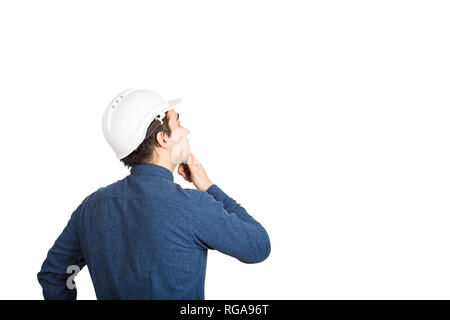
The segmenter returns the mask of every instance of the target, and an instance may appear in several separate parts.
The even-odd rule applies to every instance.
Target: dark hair
[[[125,166],[129,168],[134,166],[140,164],[144,163],[152,158],[154,154],[154,151],[158,143],[156,139],[157,132],[162,132],[166,134],[170,137],[171,133],[168,123],[168,110],[163,119],[162,125],[159,120],[155,119],[149,126],[146,133],[146,137],[136,150],[135,150],[125,158],[121,159]],[[156,125],[156,130],[154,129]],[[151,133],[149,132],[154,131]]]

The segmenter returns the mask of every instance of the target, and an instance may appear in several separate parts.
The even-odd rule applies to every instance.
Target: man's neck
[[[161,158],[160,160],[152,161],[145,162],[147,163],[161,166],[165,168],[166,168],[173,173],[175,169],[176,165],[169,161],[163,161]]]

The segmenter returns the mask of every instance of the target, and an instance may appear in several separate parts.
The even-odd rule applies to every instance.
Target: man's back
[[[145,297],[151,299],[204,299],[203,287],[205,272],[206,250],[196,247],[192,239],[189,213],[192,212],[201,192],[193,189],[185,190],[171,181],[170,172],[166,169],[158,167],[152,173],[157,174],[161,170],[161,176],[138,174],[133,169],[131,175],[97,192],[94,199],[88,201],[80,215],[80,232],[81,246],[96,289],[97,297],[101,299],[137,299]]]
[[[68,224],[50,251],[37,277],[44,290],[44,297],[50,299],[76,299],[76,289],[68,289],[66,283],[67,277],[66,270],[69,265],[77,265],[81,268],[87,264],[98,299],[204,299],[204,284],[206,268],[207,249],[216,249],[246,263],[255,263],[263,260],[270,254],[270,241],[265,229],[238,204],[215,185],[211,186],[206,192],[182,188],[173,182],[173,175],[167,168],[151,164],[142,164],[132,168],[129,176],[97,191],[85,199],[73,214]]]

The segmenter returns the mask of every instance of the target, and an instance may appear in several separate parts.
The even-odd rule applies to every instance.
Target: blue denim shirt
[[[87,265],[98,299],[204,299],[204,284],[208,249],[220,251],[245,263],[255,263],[263,261],[269,256],[271,248],[269,237],[265,229],[234,200],[225,194],[217,185],[213,185],[205,192],[194,189],[184,189],[174,182],[173,173],[166,168],[152,164],[141,164],[131,168],[130,175],[89,195],[72,214],[67,225],[50,250],[37,276],[45,299],[76,299],[77,293],[76,288],[70,289],[67,283],[72,281],[71,271],[67,274],[67,267],[77,265],[80,269]]]

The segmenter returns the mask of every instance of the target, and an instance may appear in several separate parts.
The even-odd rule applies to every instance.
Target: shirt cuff
[[[208,188],[206,192],[213,196],[217,201],[223,201],[229,197],[215,184],[214,184]]]

